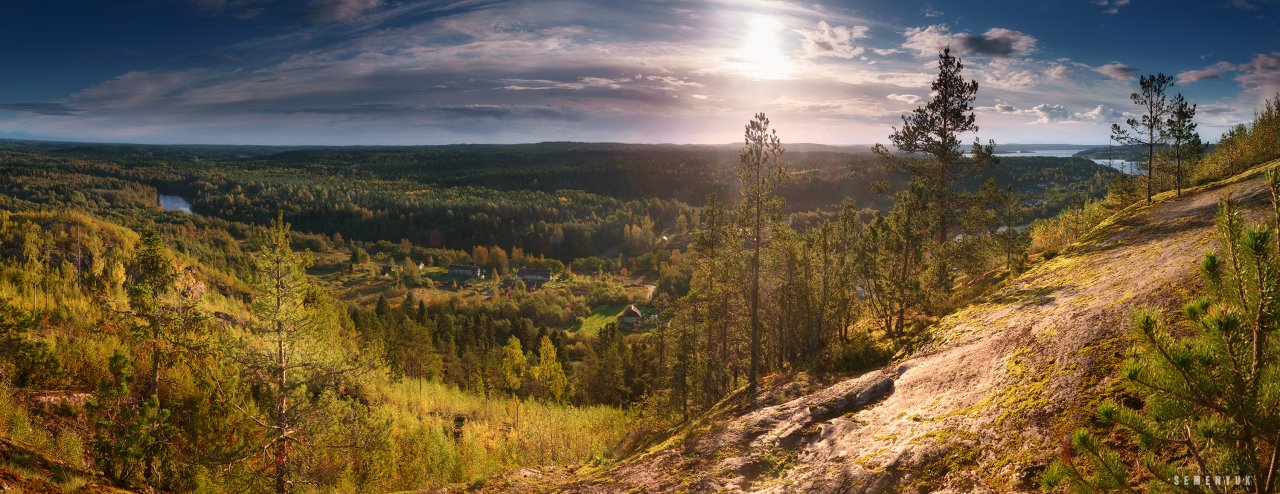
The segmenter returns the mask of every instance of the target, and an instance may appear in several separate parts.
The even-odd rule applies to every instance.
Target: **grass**
[[[624,304],[605,304],[592,307],[592,313],[582,320],[583,321],[570,329],[570,332],[584,336],[595,336],[606,324],[617,322],[622,313],[628,306]]]
[[[582,407],[505,398],[488,398],[437,383],[412,380],[385,384],[379,412],[389,418],[395,451],[388,455],[402,482],[397,488],[413,487],[420,488],[444,485],[472,484],[495,475],[521,468],[579,463],[590,459],[611,456],[614,448],[632,430],[635,414],[615,408],[602,406]],[[461,428],[455,428],[457,417],[465,418]]]

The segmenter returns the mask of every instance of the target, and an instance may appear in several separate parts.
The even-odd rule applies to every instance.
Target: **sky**
[[[1008,143],[1106,144],[1110,125],[1139,111],[1129,99],[1140,74],[1162,72],[1177,77],[1173,90],[1197,104],[1201,135],[1211,142],[1231,125],[1249,120],[1258,104],[1280,92],[1280,0],[1017,0],[957,1],[861,0],[838,2],[763,0],[526,0],[208,0],[0,1],[0,138],[152,143],[373,145],[569,141],[719,144],[741,142],[744,124],[756,113],[765,111],[784,143],[883,144],[901,116],[928,100],[940,49],[949,46],[963,59],[965,76],[978,81],[976,137]]]

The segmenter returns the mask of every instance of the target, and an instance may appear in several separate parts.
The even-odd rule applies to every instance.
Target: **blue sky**
[[[1163,72],[1179,77],[1174,89],[1199,104],[1202,135],[1213,141],[1228,125],[1247,120],[1258,103],[1280,91],[1280,3],[1275,0],[1034,0],[985,2],[877,0],[839,2],[630,0],[600,1],[219,0],[78,2],[0,0],[0,137],[155,143],[293,144],[381,144],[500,143],[554,140],[694,143],[735,143],[753,113],[766,111],[785,142],[856,144],[883,142],[899,117],[928,98],[938,50],[949,45],[964,58],[966,75],[979,81],[978,136],[1008,143],[1106,143],[1109,126],[1137,108],[1128,101],[1139,74]]]

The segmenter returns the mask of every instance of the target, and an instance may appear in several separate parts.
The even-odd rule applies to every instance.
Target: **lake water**
[[[996,157],[1071,157],[1084,149],[1046,149],[1044,150],[1031,150],[1024,152],[996,153]]]
[[[179,196],[174,195],[158,194],[159,204],[164,210],[171,211],[178,211],[186,213],[191,213],[191,204],[185,199]]]
[[[996,157],[1072,157],[1082,149],[1046,149],[1044,150],[1034,150],[1025,152],[997,153]],[[1121,160],[1097,159],[1092,159],[1095,163],[1111,167],[1126,174],[1138,174],[1140,163],[1132,161]]]
[[[1141,163],[1133,161],[1121,160],[1094,159],[1093,162],[1103,165],[1109,166],[1126,174],[1133,175],[1139,174],[1139,167]]]

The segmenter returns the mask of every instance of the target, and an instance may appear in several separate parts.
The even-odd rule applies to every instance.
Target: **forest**
[[[954,89],[916,109],[888,134],[888,146],[790,151],[763,112],[747,122],[741,147],[554,143],[502,146],[368,147],[158,146],[0,141],[0,416],[8,426],[3,445],[29,454],[6,456],[6,468],[28,472],[29,485],[70,492],[95,486],[182,492],[360,492],[479,486],[493,476],[525,467],[565,464],[606,465],[631,452],[660,443],[675,428],[731,397],[753,393],[769,376],[802,374],[848,377],[929,345],[929,325],[1039,262],[1052,258],[1116,211],[1157,193],[1215,180],[1277,157],[1275,102],[1207,150],[1194,132],[1194,105],[1175,108],[1168,122],[1173,142],[1147,145],[1145,176],[1127,176],[1083,158],[995,157],[1000,144],[976,140],[964,148],[957,137],[977,130],[972,105],[978,89],[949,50],[938,54],[936,83]],[[1046,483],[1115,483],[1105,469],[1056,465]],[[192,213],[161,209],[159,194],[185,197]],[[624,321],[633,306],[642,316]]]

